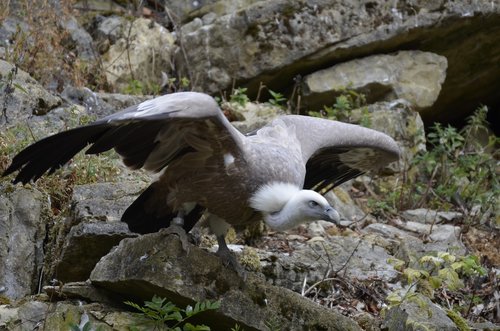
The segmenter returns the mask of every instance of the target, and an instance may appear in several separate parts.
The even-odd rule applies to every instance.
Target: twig
[[[358,242],[356,246],[353,250],[348,258],[342,266],[341,268],[335,271],[335,274],[337,274],[347,266],[347,264],[348,264],[361,243],[362,239],[362,237],[361,237]],[[343,276],[344,278],[347,271],[347,268],[344,272]]]

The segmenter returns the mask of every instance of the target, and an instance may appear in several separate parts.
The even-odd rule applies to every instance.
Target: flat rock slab
[[[90,279],[93,285],[107,289],[119,294],[123,297],[150,300],[153,295],[164,297],[182,307],[205,299],[220,300],[221,306],[218,310],[204,315],[204,324],[215,325],[213,329],[222,330],[229,329],[237,323],[245,330],[268,330],[266,322],[278,322],[282,329],[291,330],[362,330],[355,322],[337,312],[318,305],[294,292],[267,284],[263,279],[249,272],[245,281],[233,271],[226,268],[218,257],[195,246],[190,246],[188,252],[184,251],[177,236],[160,232],[124,240],[111,252],[100,260],[91,274]]]

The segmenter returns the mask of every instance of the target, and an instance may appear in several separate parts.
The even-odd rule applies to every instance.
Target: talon
[[[189,246],[187,234],[185,230],[180,226],[177,224],[173,223],[167,228],[160,230],[164,233],[167,234],[174,234],[178,236],[181,242],[182,247],[184,251],[189,252]]]

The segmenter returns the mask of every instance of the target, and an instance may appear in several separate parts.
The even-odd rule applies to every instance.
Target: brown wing
[[[62,132],[39,141],[29,146],[15,156],[12,163],[3,175],[19,171],[14,181],[25,183],[39,178],[48,170],[50,174],[66,163],[77,153],[89,145],[92,145],[86,150],[86,154],[97,154],[113,148],[122,156],[124,164],[134,169],[143,168],[157,173],[175,159],[200,146],[207,146],[207,141],[217,145],[216,151],[221,144],[235,156],[239,155],[242,136],[227,120],[219,109],[215,101],[208,95],[192,92],[184,92],[162,96],[136,105],[97,121],[89,125]],[[199,144],[200,136],[205,137],[204,144]]]

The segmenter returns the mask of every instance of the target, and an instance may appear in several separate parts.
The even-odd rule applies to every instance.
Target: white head
[[[272,183],[262,187],[254,194],[250,200],[250,204],[253,208],[262,212],[266,223],[272,228],[276,230],[284,230],[292,228],[302,223],[317,220],[323,220],[338,224],[340,218],[338,213],[327,201],[323,196],[316,192],[311,190],[301,190],[294,185],[286,183]]]

